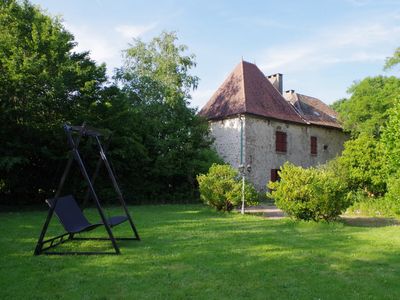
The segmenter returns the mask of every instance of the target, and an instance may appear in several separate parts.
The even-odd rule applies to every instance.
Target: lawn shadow
[[[3,221],[12,231],[0,239],[4,244],[5,255],[0,259],[3,269],[3,279],[8,288],[2,292],[5,296],[26,295],[29,287],[41,287],[34,290],[37,298],[91,298],[124,298],[129,297],[139,299],[267,299],[303,299],[322,298],[326,299],[367,298],[398,298],[400,293],[397,283],[399,277],[400,263],[396,249],[397,241],[375,238],[385,230],[346,226],[341,223],[316,223],[294,221],[290,219],[272,220],[249,215],[219,213],[202,206],[144,206],[133,209],[135,218],[142,241],[124,241],[117,243],[121,248],[122,256],[33,256],[33,250],[40,227],[45,217],[45,213],[16,213],[3,215]],[[107,242],[68,243],[58,249],[95,250],[109,249],[111,244]],[[126,224],[115,228],[115,236],[131,235],[130,227]],[[50,235],[62,230],[55,217],[49,231]],[[89,209],[86,214],[93,219],[99,218],[95,209]],[[84,234],[90,236],[105,235],[104,229]],[[388,228],[384,231],[397,232],[397,228]],[[117,212],[110,209],[111,216]],[[370,233],[376,237],[371,240]]]
[[[354,227],[381,227],[392,226],[396,226],[400,225],[400,221],[399,220],[394,218],[376,217],[369,217],[347,216],[342,216],[340,220],[343,224]]]

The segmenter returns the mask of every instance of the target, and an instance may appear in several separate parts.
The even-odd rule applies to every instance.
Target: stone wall
[[[248,177],[254,184],[258,190],[262,191],[266,190],[266,184],[271,178],[271,169],[279,169],[287,160],[299,166],[307,167],[322,164],[340,154],[343,148],[343,144],[347,137],[341,130],[331,128],[311,125],[303,125],[274,120],[270,120],[253,116],[245,115],[243,122],[244,127],[243,137],[244,141],[243,146],[244,165],[251,164],[252,169]],[[214,146],[221,157],[235,168],[239,167],[240,161],[240,121],[238,117],[234,118],[211,122],[211,130],[212,134],[215,138]],[[275,150],[275,134],[276,130],[286,132],[287,136],[287,153],[277,153]],[[311,136],[317,137],[317,155],[311,154],[311,149],[310,142]]]
[[[259,190],[265,190],[267,182],[271,179],[271,169],[278,169],[287,161],[291,162],[297,165],[305,167],[315,166],[324,163],[340,154],[343,149],[343,144],[346,139],[346,135],[341,130],[326,127],[288,123],[249,116],[246,116],[246,125],[245,129],[246,135],[246,162],[252,164],[252,170],[249,176],[251,180]],[[287,133],[287,153],[282,153],[276,152],[275,147],[275,131],[282,131]],[[311,154],[311,136],[317,137],[317,154]]]
[[[241,134],[241,128],[240,119],[237,117],[216,121],[210,122],[210,128],[212,136],[215,138],[214,147],[221,158],[235,168],[239,168],[238,167],[240,163],[241,140],[240,142]],[[246,141],[245,132],[245,118],[243,121],[243,161],[245,158],[245,139]]]

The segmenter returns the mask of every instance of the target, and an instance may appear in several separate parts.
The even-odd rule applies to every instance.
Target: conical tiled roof
[[[259,69],[256,65],[243,61],[236,66],[236,67],[207,103],[201,110],[199,114],[209,119],[221,119],[229,116],[246,113],[280,120],[306,124],[291,104],[286,101],[283,97],[273,86]]]

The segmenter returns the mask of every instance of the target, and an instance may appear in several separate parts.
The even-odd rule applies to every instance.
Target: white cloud
[[[153,24],[145,25],[120,25],[116,27],[115,26],[115,30],[123,36],[123,37],[128,39],[137,38],[141,36],[155,28],[157,25],[157,23],[151,23]]]
[[[107,61],[113,58],[118,50],[118,46],[103,32],[101,32],[97,29],[91,28],[87,26],[77,26],[65,23],[66,28],[75,36],[75,40],[78,44],[75,49],[77,51],[90,51],[92,58],[97,61],[102,62]]]
[[[296,71],[313,68],[317,69],[334,64],[354,62],[370,62],[383,60],[390,52],[400,38],[400,26],[387,26],[387,24],[378,22],[373,24],[365,24],[341,25],[334,28],[324,29],[318,32],[312,37],[305,41],[293,41],[289,43],[270,48],[264,52],[260,66],[261,68],[270,72],[281,72]]]
[[[366,46],[375,45],[379,43],[388,41],[396,37],[400,36],[400,26],[388,26],[387,24],[376,22],[378,23],[370,24],[348,25],[331,30],[327,30],[326,35],[329,39],[328,44],[335,47],[354,46],[361,47]]]
[[[127,48],[130,41],[133,38],[141,36],[148,32],[157,26],[157,23],[153,23],[148,25],[121,25],[111,28],[90,27],[86,25],[77,26],[65,22],[64,25],[74,36],[75,40],[78,44],[74,50],[79,52],[86,51],[90,51],[90,57],[99,63],[106,62],[109,74],[111,74],[114,68],[120,67],[122,62],[121,59],[121,51]],[[115,34],[116,31],[121,34]]]

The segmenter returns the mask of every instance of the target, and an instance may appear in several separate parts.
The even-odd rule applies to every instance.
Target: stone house
[[[292,90],[282,92],[282,74],[277,74],[266,77],[255,64],[241,61],[198,114],[209,119],[211,133],[215,139],[214,146],[221,157],[234,168],[238,168],[241,163],[245,166],[250,165],[251,169],[247,176],[259,191],[264,191],[269,180],[274,181],[278,179],[278,170],[287,161],[303,167],[309,167],[324,163],[341,153],[346,136],[341,125],[336,118],[337,114],[328,106],[318,99],[300,94]]]

